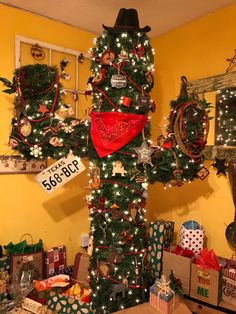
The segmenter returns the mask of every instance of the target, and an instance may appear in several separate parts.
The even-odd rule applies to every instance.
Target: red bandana
[[[91,112],[91,136],[93,144],[98,154],[101,158],[106,156],[116,151],[128,143],[136,136],[141,132],[145,125],[147,121],[147,117],[145,115],[131,114],[122,113],[116,112]]]

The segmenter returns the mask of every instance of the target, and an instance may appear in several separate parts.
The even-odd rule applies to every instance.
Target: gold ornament
[[[29,136],[31,134],[32,128],[32,127],[29,121],[26,121],[21,125],[20,130],[21,134],[25,137]]]

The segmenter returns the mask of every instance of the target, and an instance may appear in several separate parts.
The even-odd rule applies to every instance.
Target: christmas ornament
[[[32,127],[30,122],[27,120],[23,120],[25,121],[21,124],[20,129],[20,133],[25,137],[29,136],[30,135],[32,131]]]
[[[111,79],[111,83],[112,87],[120,89],[121,88],[122,88],[126,87],[127,83],[127,79],[126,76],[124,76],[119,74],[117,75],[112,75]]]
[[[172,148],[173,144],[171,140],[168,140],[162,144],[162,148],[164,149],[168,149]]]
[[[202,166],[197,173],[197,176],[203,181],[209,174],[210,173],[206,167]]]
[[[122,49],[119,55],[118,54],[119,59],[123,62],[128,60],[128,55],[124,49]]]
[[[143,115],[129,114],[117,112],[91,112],[91,127],[90,132],[92,141],[95,148],[98,154],[101,158],[106,156],[116,151],[125,145],[133,139],[137,134],[141,132],[145,125],[147,121],[147,117]]]
[[[148,95],[142,94],[144,95],[140,95],[138,98],[138,103],[139,109],[143,111],[145,113],[146,111],[147,113],[150,108],[151,106],[150,100],[150,96]]]
[[[136,178],[135,181],[137,183],[144,183],[145,179],[145,176],[140,176]]]
[[[133,241],[133,235],[128,232],[125,230],[123,230],[121,234],[120,240],[124,246],[125,244],[130,245]]]
[[[65,57],[61,60],[60,65],[61,72],[62,71],[64,71],[66,67],[70,62],[70,60],[66,57]]]
[[[94,84],[99,85],[105,80],[106,76],[106,70],[105,68],[101,70],[93,79],[93,83],[96,83]]]
[[[31,56],[36,60],[40,60],[44,59],[45,55],[45,53],[42,47],[37,44],[34,44],[31,48]]]
[[[76,90],[75,90],[71,92],[72,97],[75,102],[79,100],[79,92]]]
[[[76,119],[70,121],[70,125],[74,127],[75,126],[79,125],[81,122],[80,120]]]
[[[115,59],[115,53],[111,50],[107,50],[109,51],[105,51],[102,55],[100,61],[101,64],[104,65],[108,65],[114,61]]]
[[[142,172],[139,170],[138,170],[136,166],[135,167],[128,171],[128,175],[130,176],[131,181],[135,179],[137,179],[137,178],[142,176]]]
[[[49,112],[49,111],[46,106],[45,104],[40,104],[39,107],[38,112],[44,114],[48,112]]]
[[[93,79],[95,78],[91,77],[90,77],[87,82],[85,93],[85,96],[90,95],[92,94],[93,90]]]
[[[121,263],[123,259],[122,255],[121,255],[117,252],[114,250],[110,252],[108,256],[108,260],[107,260],[109,264],[117,264]]]
[[[131,218],[135,221],[135,219],[137,215],[139,208],[139,206],[135,203],[131,203],[129,207],[130,214]]]
[[[115,161],[113,164],[112,176],[116,176],[117,174],[123,176],[125,176],[125,170],[121,162],[122,161]]]
[[[225,166],[226,158],[222,159],[220,159],[216,157],[215,156],[215,161],[217,161],[213,164],[212,165],[213,167],[217,169],[217,175],[221,174],[221,173],[225,175],[226,177],[226,172],[225,172],[227,168],[226,164]]]
[[[78,57],[78,61],[81,65],[84,61],[84,57],[83,53],[80,53]]]
[[[117,220],[121,219],[123,217],[123,213],[119,210],[119,206],[116,204],[114,204],[110,206],[111,209],[112,219]]]
[[[65,79],[63,80],[69,81],[71,77],[72,76],[64,71],[60,74],[60,78]]]
[[[62,123],[61,125],[61,129],[66,133],[72,133],[74,130],[73,126],[66,123]]]
[[[156,109],[156,105],[154,101],[152,100],[151,99],[150,105],[150,109],[152,113],[154,113]]]
[[[60,76],[61,78],[66,80],[70,80],[70,74],[66,73],[65,69],[66,67],[70,62],[70,60],[66,57],[62,59],[60,63],[60,68],[62,72],[61,72]]]
[[[9,146],[12,148],[16,148],[18,145],[18,140],[14,139],[15,138],[10,138],[8,145]]]
[[[106,262],[102,261],[97,261],[97,269],[101,276],[103,277],[107,277],[109,274],[111,269],[111,265]]]
[[[50,144],[55,147],[62,147],[63,145],[63,140],[58,138],[59,137],[52,137],[49,141]]]
[[[171,180],[170,183],[172,186],[179,186],[183,185],[183,171],[179,169],[177,169],[173,171],[174,180]]]
[[[95,166],[93,168],[92,166],[90,177],[91,178],[90,181],[90,186],[94,189],[98,189],[100,186],[100,168]]]
[[[121,104],[126,107],[129,107],[131,102],[131,98],[124,96],[122,96],[121,99]]]
[[[138,155],[138,164],[142,163],[144,164],[148,164],[152,166],[153,166],[151,158],[151,156],[154,151],[154,149],[148,146],[146,142],[144,140],[142,144],[140,147],[138,147],[134,148],[134,149]]]
[[[54,115],[55,119],[57,119],[63,121],[68,117],[73,116],[74,114],[74,112],[71,106],[72,105],[66,104],[62,104],[58,110],[56,110]]]
[[[153,74],[149,71],[145,74],[146,78],[146,79],[151,89],[152,87],[153,89],[154,83],[154,79]]]
[[[87,253],[91,256],[92,256],[93,250],[93,243],[94,237],[92,234],[89,238],[88,247]]]
[[[37,145],[32,146],[34,147],[30,147],[30,155],[31,155],[36,158],[41,156],[42,154],[42,147],[40,147]]]
[[[137,44],[139,45],[136,45],[134,49],[131,50],[131,53],[137,56],[137,58],[141,58],[143,55],[145,51],[143,46],[141,44]]]
[[[143,189],[147,190],[148,186],[148,183],[146,181],[141,184],[143,188]]]

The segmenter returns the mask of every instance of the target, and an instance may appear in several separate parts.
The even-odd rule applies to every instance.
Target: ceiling
[[[148,36],[155,37],[165,33],[198,18],[213,12],[236,2],[236,0],[49,0],[2,0],[1,3],[20,8],[33,13],[59,21],[96,34],[100,34],[103,30],[102,25],[113,26],[120,8],[134,8],[138,10],[140,26],[142,27],[149,25],[152,29]]]

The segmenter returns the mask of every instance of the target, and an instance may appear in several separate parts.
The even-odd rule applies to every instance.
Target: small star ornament
[[[145,141],[143,141],[142,145],[139,147],[134,148],[134,149],[138,155],[138,164],[142,163],[145,164],[151,164],[149,165],[153,166],[151,159],[151,155],[153,154],[154,150],[153,148],[149,147]]]
[[[38,112],[44,114],[48,112],[49,112],[49,111],[46,106],[45,104],[40,104],[39,107]]]
[[[213,167],[217,169],[217,175],[221,174],[221,173],[225,175],[226,177],[226,172],[225,172],[227,168],[226,164],[225,166],[226,158],[222,159],[220,159],[216,157],[215,158],[215,163],[211,165],[213,166]]]

